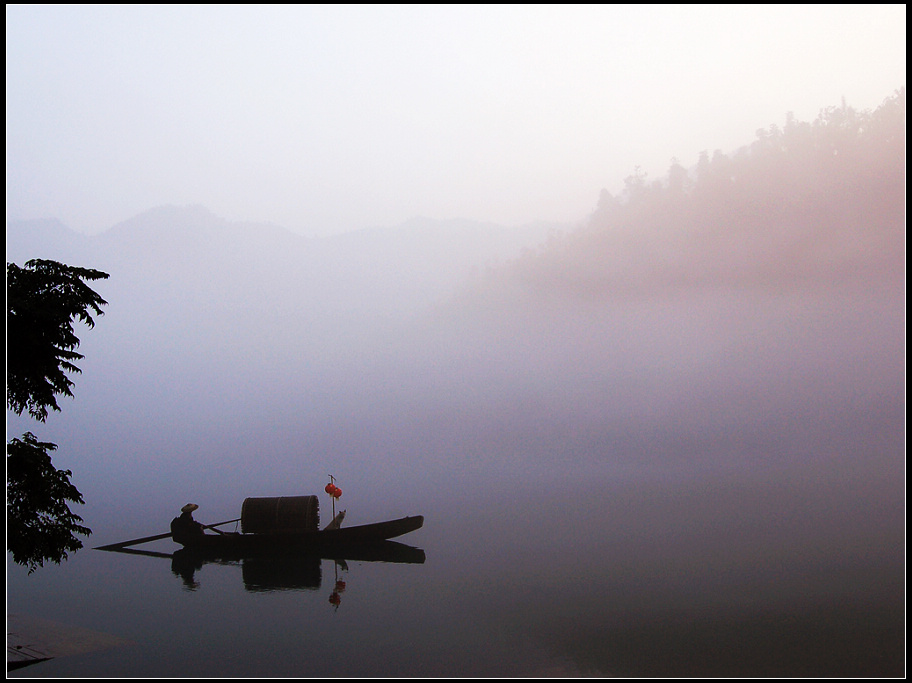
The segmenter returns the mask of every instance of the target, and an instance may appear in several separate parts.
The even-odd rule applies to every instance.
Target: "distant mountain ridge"
[[[93,236],[76,233],[57,220],[15,221],[7,225],[7,260],[21,264],[32,258],[47,258],[106,271],[112,276],[102,287],[111,301],[149,300],[156,297],[163,308],[176,299],[206,301],[211,307],[244,311],[256,317],[264,310],[324,312],[334,319],[343,314],[350,318],[399,315],[417,311],[449,296],[474,273],[490,265],[511,260],[537,245],[561,226],[541,224],[521,230],[470,221],[440,221],[418,217],[401,225],[316,238],[299,235],[274,224],[227,220],[198,205],[155,207]],[[154,317],[166,318],[165,310],[149,314]]]
[[[95,235],[85,235],[69,228],[56,218],[12,221],[7,224],[7,260],[19,261],[31,258],[45,258],[41,254],[77,251],[91,245],[115,245],[121,249],[144,249],[152,242],[171,239],[177,247],[217,247],[207,240],[218,239],[243,242],[263,242],[268,239],[281,244],[282,248],[318,249],[328,253],[337,244],[356,250],[372,250],[381,248],[398,259],[410,254],[409,243],[422,245],[419,251],[426,252],[438,247],[450,250],[456,245],[462,254],[474,254],[477,258],[509,259],[527,248],[537,246],[550,234],[570,228],[570,225],[544,222],[511,228],[492,223],[460,219],[444,220],[416,217],[398,225],[363,229],[322,237],[303,236],[273,223],[226,220],[200,205],[179,206],[165,205],[146,210]]]

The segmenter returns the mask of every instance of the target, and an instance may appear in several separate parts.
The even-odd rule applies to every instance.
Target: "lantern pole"
[[[332,519],[335,519],[335,497],[336,496],[330,495],[332,503]],[[327,476],[329,476],[331,485],[334,485],[334,478],[331,474]]]

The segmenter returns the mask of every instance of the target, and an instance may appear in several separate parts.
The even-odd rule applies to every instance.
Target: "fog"
[[[673,158],[689,168],[703,150],[732,150],[750,140],[757,129],[783,122],[788,111],[804,121],[843,99],[859,109],[873,108],[905,81],[905,5],[767,6],[289,7],[283,6],[120,7],[11,5],[7,7],[7,217],[13,219],[56,218],[77,231],[96,234],[155,206],[201,204],[228,220],[273,222],[299,234],[322,235],[400,224],[418,215],[443,220],[460,218],[517,226],[536,221],[576,223],[586,219],[602,187],[616,193],[637,166],[651,179],[663,177]]]
[[[600,483],[677,484],[689,491],[778,491],[773,500],[825,504],[830,492],[873,527],[901,528],[904,472],[905,356],[905,182],[904,7],[700,8],[137,8],[13,6],[7,9],[7,261],[49,258],[111,274],[95,288],[109,302],[93,330],[83,329],[74,395],[42,425],[8,414],[8,436],[28,431],[59,445],[53,464],[73,471],[88,526],[116,536],[111,509],[125,521],[195,500],[214,518],[231,519],[244,496],[312,494],[333,473],[362,510],[420,513],[421,499],[476,490],[589,491]],[[678,167],[687,177],[687,192],[673,182]]]
[[[14,416],[7,418],[10,436],[29,430],[60,446],[54,465],[72,470],[85,499],[88,524],[110,535],[126,520],[194,500],[207,507],[207,517],[230,519],[245,496],[313,493],[329,472],[345,483],[346,497],[363,514],[420,512],[421,500],[449,491],[460,497],[479,488],[548,493],[564,488],[598,498],[596,482],[643,486],[675,484],[683,490],[770,490],[796,504],[783,486],[819,503],[835,488],[881,507],[863,512],[867,524],[901,518],[904,475],[904,257],[887,262],[857,243],[864,263],[856,279],[782,280],[776,290],[754,284],[751,272],[739,283],[653,288],[650,268],[638,266],[637,291],[622,288],[598,295],[546,279],[530,287],[528,262],[548,261],[568,241],[540,228],[523,230],[421,221],[392,230],[310,240],[273,226],[231,223],[199,207],[160,207],[91,238],[52,222],[10,223],[7,259],[53,258],[110,272],[95,288],[109,302],[94,329],[83,328],[74,394],[42,425]],[[870,243],[903,244],[901,220],[876,230],[867,222]],[[112,524],[110,509],[125,519]],[[716,259],[736,258],[722,249]]]

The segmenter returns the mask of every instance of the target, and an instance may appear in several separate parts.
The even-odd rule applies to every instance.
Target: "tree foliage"
[[[48,561],[60,562],[68,558],[68,553],[79,549],[84,545],[73,534],[90,535],[91,530],[81,525],[82,518],[70,511],[67,502],[84,503],[82,495],[70,481],[71,470],[56,470],[48,453],[56,449],[56,444],[40,442],[28,431],[21,439],[12,439],[7,445],[7,544],[15,562],[28,567],[30,573]]]
[[[755,141],[731,153],[703,151],[690,172],[674,159],[665,179],[649,181],[638,166],[616,197],[604,189],[587,225],[567,235],[559,244],[549,244],[518,259],[507,273],[493,273],[488,287],[495,287],[514,277],[524,291],[604,297],[636,295],[678,287],[733,285],[739,287],[799,287],[812,282],[879,274],[890,277],[904,270],[905,210],[905,90],[903,86],[873,111],[857,111],[845,103],[822,110],[813,122],[801,122],[788,113],[784,125],[757,130]]]
[[[94,326],[93,314],[104,315],[100,307],[107,303],[82,280],[106,279],[108,275],[100,271],[69,266],[51,260],[30,260],[23,268],[11,263],[7,263],[7,289],[8,307],[7,330],[7,384],[8,406],[20,415],[26,409],[35,420],[45,421],[49,408],[59,412],[56,395],[72,396],[73,382],[67,377],[66,372],[80,373],[74,362],[84,357],[75,350],[80,344],[73,327],[74,320],[80,320],[90,327]]]
[[[25,411],[40,423],[46,420],[49,408],[58,412],[57,395],[72,396],[73,383],[65,373],[81,371],[74,363],[84,357],[75,351],[80,341],[73,330],[74,321],[81,321],[90,327],[94,326],[94,316],[103,315],[100,307],[107,303],[83,281],[108,278],[108,274],[96,270],[74,267],[48,260],[30,260],[21,268],[15,264],[7,263],[7,407],[20,415]],[[82,519],[70,510],[68,503],[83,504],[82,495],[70,481],[71,471],[55,469],[49,454],[57,445],[40,441],[28,431],[21,439],[13,439],[7,443],[7,546],[15,562],[28,567],[30,574],[47,561],[59,563],[84,545],[75,534],[89,535],[92,531],[81,524]]]

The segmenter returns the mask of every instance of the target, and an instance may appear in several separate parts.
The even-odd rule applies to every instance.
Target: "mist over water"
[[[49,258],[110,273],[96,288],[108,302],[94,329],[82,331],[75,395],[42,425],[8,414],[9,436],[28,431],[59,445],[53,464],[73,471],[92,547],[159,532],[184,502],[196,501],[206,522],[236,518],[245,497],[316,494],[330,474],[342,485],[350,525],[422,513],[427,525],[410,540],[426,550],[429,561],[398,584],[394,567],[367,567],[351,573],[373,597],[358,601],[331,666],[295,649],[290,628],[274,647],[295,654],[280,664],[257,653],[244,665],[223,663],[223,653],[251,635],[218,636],[207,623],[201,675],[300,675],[303,670],[338,675],[402,675],[404,660],[370,644],[380,631],[414,644],[409,674],[862,675],[901,669],[904,584],[905,374],[904,195],[897,149],[892,143],[861,159],[863,172],[830,163],[782,210],[785,180],[718,185],[711,171],[686,199],[670,185],[621,205],[606,197],[585,227],[534,226],[523,230],[459,222],[421,221],[387,230],[308,240],[271,225],[230,223],[200,207],[157,208],[91,238],[52,222],[13,223],[7,230],[8,261]],[[152,650],[168,629],[166,608],[136,623],[126,602],[137,577],[121,578],[103,610],[89,607],[95,584],[73,604],[62,607],[68,567],[77,578],[140,567],[85,548],[61,568],[44,568],[37,579],[11,566],[13,604],[100,627],[108,616]],[[180,648],[167,644],[165,658],[140,665],[121,654],[96,655],[93,671],[187,674]],[[228,613],[250,596],[212,592],[236,567],[204,567],[199,582],[211,613]],[[167,605],[178,588],[164,566],[140,565]],[[249,613],[284,622],[288,603],[259,601]],[[389,591],[410,604],[409,616],[387,603]],[[194,620],[191,603],[174,599],[172,608]]]
[[[109,303],[96,328],[81,335],[82,374],[77,377],[76,397],[42,427],[67,442],[78,481],[95,481],[107,498],[121,493],[134,502],[137,489],[156,496],[200,496],[198,481],[212,482],[210,488],[254,495],[251,489],[278,494],[308,491],[325,477],[327,470],[365,486],[393,461],[419,479],[428,454],[417,444],[404,453],[384,435],[404,431],[434,405],[426,405],[448,382],[439,373],[458,338],[430,350],[431,336],[406,338],[425,326],[417,316],[453,294],[469,273],[541,241],[545,228],[530,228],[527,235],[486,226],[424,225],[401,234],[350,236],[314,241],[260,226],[233,226],[198,208],[158,210],[98,237],[78,240],[68,252],[62,241],[38,240],[21,248],[22,259],[45,255],[71,263],[91,262],[112,276],[97,289]],[[13,227],[10,253],[13,260],[17,236]],[[402,476],[388,473],[400,486]]]
[[[517,478],[592,470],[605,474],[692,472],[796,464],[794,451],[805,440],[801,462],[825,461],[829,449],[822,446],[828,429],[840,428],[851,414],[883,415],[902,396],[903,301],[888,290],[784,292],[686,291],[607,304],[549,300],[486,311],[445,308],[454,283],[407,278],[394,260],[376,254],[372,273],[358,265],[323,271],[315,247],[300,239],[296,251],[274,243],[258,257],[229,236],[225,245],[203,239],[213,254],[178,243],[148,249],[140,232],[125,256],[99,249],[73,261],[112,273],[98,289],[110,303],[95,329],[82,334],[83,374],[76,378],[76,396],[46,426],[66,434],[59,457],[71,456],[77,480],[100,481],[110,496],[119,476],[138,485],[152,475],[156,495],[209,481],[219,489],[270,488],[290,480],[321,480],[327,468],[353,483],[381,476],[414,482],[498,468]],[[408,313],[394,297],[371,297],[383,277],[414,300]],[[422,272],[438,275],[443,268],[429,262]],[[792,442],[785,450],[770,447],[775,439]]]
[[[235,506],[243,496],[309,493],[330,471],[360,494],[408,485],[411,490],[496,478],[538,482],[650,477],[687,480],[716,473],[752,475],[779,468],[813,470],[824,479],[849,463],[870,461],[870,472],[895,474],[903,462],[892,449],[901,444],[904,385],[904,297],[890,278],[770,291],[754,288],[698,287],[609,300],[490,292],[467,298],[459,291],[485,270],[544,242],[543,229],[522,234],[440,227],[435,239],[408,231],[311,241],[269,226],[230,224],[197,207],[153,211],[99,236],[47,240],[32,224],[12,225],[8,240],[9,260],[46,256],[111,273],[97,288],[109,303],[95,328],[83,333],[75,396],[43,426],[9,416],[10,434],[32,429],[61,447],[54,460],[71,469],[88,502],[122,500],[124,515],[140,496],[154,498],[163,509],[210,491],[233,492]]]

